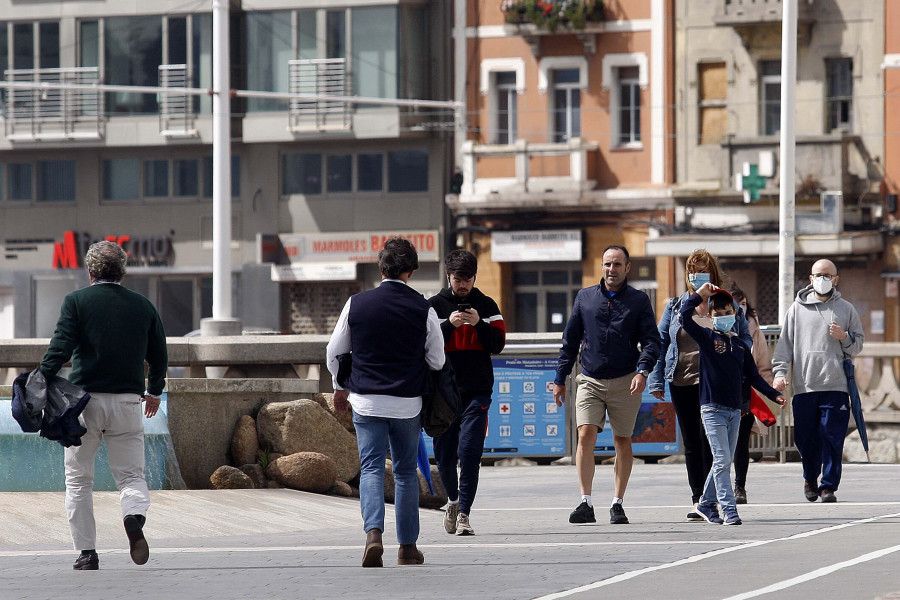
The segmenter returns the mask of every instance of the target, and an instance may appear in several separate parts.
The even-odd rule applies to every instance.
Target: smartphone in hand
[[[471,304],[465,303],[458,305],[458,311],[463,312],[465,312],[471,309]]]

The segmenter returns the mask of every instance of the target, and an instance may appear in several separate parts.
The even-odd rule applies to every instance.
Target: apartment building
[[[499,301],[511,331],[562,331],[578,289],[600,282],[603,249],[610,244],[626,244],[634,262],[629,282],[647,291],[661,308],[668,296],[658,296],[657,286],[670,287],[671,260],[645,257],[644,247],[654,224],[672,222],[671,185],[673,174],[671,99],[673,7],[669,0],[573,0],[553,3],[528,0],[456,0],[454,44],[457,99],[466,105],[467,133],[457,138],[455,188],[446,196],[450,214],[448,233],[459,247],[469,248],[479,259],[478,287]]]
[[[718,256],[729,275],[757,305],[762,323],[778,323],[779,148],[781,124],[781,25],[784,7],[781,0],[675,0],[675,119],[676,159],[675,216],[673,226],[661,227],[647,245],[648,255],[674,257],[677,270],[693,249],[703,246]],[[796,109],[792,111],[796,135],[796,286],[805,285],[813,261],[824,256],[835,261],[841,273],[840,292],[858,308],[869,341],[885,339],[884,287],[880,283],[887,251],[883,225],[887,197],[885,183],[896,195],[897,121],[885,107],[886,71],[882,70],[886,39],[896,47],[882,0],[797,0],[798,21]]]
[[[885,176],[882,191],[885,201],[884,228],[885,232],[884,287],[885,317],[885,341],[900,341],[900,302],[898,290],[900,283],[900,208],[897,201],[900,196],[900,37],[897,33],[900,29],[900,0],[885,0],[886,12],[884,22],[885,47],[882,65],[884,72],[885,158],[884,162]]]
[[[408,235],[419,246],[421,267],[411,283],[425,294],[440,289],[439,262],[445,251],[444,200],[452,171],[452,111],[399,106],[392,100],[445,100],[451,96],[450,41],[452,6],[442,0],[258,0],[230,3],[230,56],[232,87],[238,90],[312,93],[385,99],[384,104],[237,96],[232,98],[232,305],[243,326],[298,333],[329,333],[348,295],[381,281],[375,261],[380,241],[392,234]],[[212,238],[212,115],[209,95],[141,93],[122,88],[107,90],[12,87],[2,92],[0,170],[0,338],[50,336],[64,294],[87,283],[81,259],[91,240],[116,238],[131,255],[125,284],[145,294],[159,307],[169,335],[182,335],[199,327],[200,318],[211,316]],[[0,76],[13,83],[211,88],[213,58],[211,2],[103,0],[77,0],[37,3],[0,0]]]

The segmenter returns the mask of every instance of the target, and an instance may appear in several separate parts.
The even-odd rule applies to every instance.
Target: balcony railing
[[[783,16],[783,0],[719,0],[714,20],[717,25],[738,26],[770,24],[781,24]],[[815,17],[813,0],[798,0],[798,20],[801,24],[814,22]]]
[[[159,102],[159,120],[160,134],[169,137],[195,137],[199,134],[195,128],[195,119],[196,115],[193,96],[183,93],[160,93]],[[159,65],[159,86],[163,88],[187,88],[191,78],[187,66],[183,64]]]
[[[310,60],[289,60],[289,88],[291,93],[342,96],[351,96],[351,87],[348,76],[346,59],[314,59]],[[352,123],[352,107],[343,101],[291,99],[289,109],[289,130],[295,132],[335,130],[349,130]]]
[[[96,85],[99,80],[99,70],[96,66],[75,68],[37,69],[20,69],[3,71],[8,82],[34,84],[31,88],[13,87],[7,89],[3,111],[5,136],[11,141],[27,141],[73,139],[99,139],[103,137],[103,92],[86,88],[66,89],[41,87],[41,84],[54,85]]]

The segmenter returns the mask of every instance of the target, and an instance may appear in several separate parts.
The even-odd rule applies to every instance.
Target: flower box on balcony
[[[571,29],[582,30],[588,22],[604,22],[604,5],[603,0],[503,0],[501,7],[507,23],[519,25],[530,24],[553,33],[560,27]]]

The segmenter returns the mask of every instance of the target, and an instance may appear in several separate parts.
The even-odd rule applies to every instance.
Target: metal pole
[[[229,51],[229,13],[228,0],[212,0],[213,33],[213,174],[213,319],[232,319],[231,263],[231,159]]]
[[[794,297],[795,248],[795,134],[796,92],[797,28],[797,0],[783,0],[781,78],[780,133],[780,201],[779,220],[780,224],[779,247],[779,292],[778,323],[783,324],[784,316]]]
[[[466,10],[467,0],[456,0],[454,4],[454,28],[453,32],[454,44],[454,99],[456,106],[454,115],[455,125],[455,167],[461,168],[463,163],[462,156],[462,147],[467,138],[466,92],[467,46],[466,32],[467,16]]]

